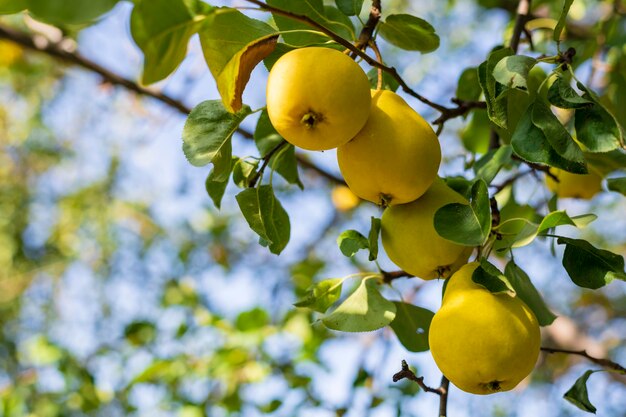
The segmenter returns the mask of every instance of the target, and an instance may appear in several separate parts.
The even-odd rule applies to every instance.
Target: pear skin
[[[472,281],[472,274],[479,264],[474,262],[464,266],[449,278],[441,309],[434,316],[429,331],[429,342],[432,355],[438,367],[451,382],[463,391],[480,395],[492,394],[513,389],[531,372],[535,365],[540,351],[540,334],[539,325],[533,313],[519,297],[511,297],[506,294],[494,294]]]

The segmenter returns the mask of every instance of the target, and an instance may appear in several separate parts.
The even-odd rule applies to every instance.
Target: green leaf
[[[620,193],[625,196],[626,196],[626,177],[621,177],[619,178],[612,178],[607,180],[607,184],[608,188],[610,191],[614,191]]]
[[[343,13],[348,16],[358,16],[361,12],[364,0],[335,0],[338,9]]]
[[[273,170],[279,173],[288,183],[297,185],[301,189],[305,188],[299,177],[297,160],[295,152],[295,148],[292,144],[287,144],[278,152],[270,158],[269,166]]]
[[[27,4],[26,0],[0,0],[0,15],[17,13],[27,8]]]
[[[158,381],[166,383],[176,380],[187,372],[186,366],[182,362],[180,359],[164,359],[160,360],[155,360],[130,382],[131,386],[133,384]]]
[[[392,14],[378,24],[380,36],[390,43],[402,49],[426,53],[434,51],[439,47],[440,41],[439,37],[435,32],[434,27],[424,20],[415,16],[407,14]]]
[[[617,123],[613,117],[605,108],[598,104],[594,104],[592,107],[577,108],[575,112],[575,125],[577,140],[582,143],[588,152],[606,152],[618,149],[622,146],[622,137],[620,129]]]
[[[516,127],[511,139],[511,144],[515,153],[524,160],[531,162],[542,164],[562,169],[573,173],[582,174],[587,173],[586,166],[578,162],[570,161],[562,157],[552,146],[546,137],[544,131],[533,123],[533,115],[536,102],[529,106],[522,116]],[[537,119],[548,132],[555,126],[544,124],[550,117],[544,114],[543,115],[540,107]]]
[[[370,231],[368,236],[369,256],[369,261],[373,261],[377,259],[378,255],[378,250],[379,246],[378,243],[381,227],[381,218],[376,218],[372,216],[371,221]]]
[[[480,85],[478,75],[478,68],[474,67],[464,69],[460,76],[457,85],[456,94],[456,98],[466,101],[473,101],[478,100],[482,91]]]
[[[399,340],[406,349],[412,352],[420,352],[429,350],[428,336],[430,326],[434,313],[427,309],[403,302],[394,302],[396,309],[396,315],[390,326],[394,331]]]
[[[219,8],[207,17],[204,25],[199,33],[204,57],[215,80],[225,108],[229,111],[234,113],[240,110],[242,106],[242,94],[254,67],[273,51],[279,38],[275,29],[265,23],[247,16],[235,9],[229,8]]]
[[[505,86],[497,82],[493,74],[495,67],[499,61],[508,56],[513,55],[512,48],[501,48],[495,50],[490,53],[487,60],[478,67],[479,82],[481,86],[485,99],[487,107],[487,114],[492,122],[501,128],[506,129],[508,124],[507,107],[507,101],[500,96],[507,90]]]
[[[552,112],[549,107],[540,100],[538,100],[533,104],[532,119],[532,123],[541,130],[553,149],[557,152],[559,156],[568,161],[581,167],[585,166],[585,159],[582,151],[558,119]]]
[[[472,281],[484,287],[492,293],[497,294],[505,294],[512,297],[516,297],[516,292],[513,286],[505,275],[496,267],[492,264],[488,262],[486,258],[480,258],[480,266],[475,269],[472,275]]]
[[[451,177],[445,177],[444,180],[447,186],[463,196],[467,199],[469,199],[471,195],[472,190],[473,182],[464,177],[460,176],[455,176]]]
[[[562,11],[555,28],[553,34],[553,40],[556,42],[560,42],[561,33],[566,23],[566,19],[570,8],[574,0],[564,0],[564,3]]]
[[[352,21],[335,7],[326,5],[328,6],[324,6],[324,13],[326,21],[324,25],[340,36],[345,39],[352,40],[356,38],[355,29]]]
[[[596,248],[585,240],[562,237],[558,237],[557,243],[566,245],[563,256],[562,263],[568,274],[574,283],[581,287],[595,289],[602,287],[615,279],[626,280],[626,273],[624,270],[624,258],[620,255],[615,254],[609,251]]]
[[[335,278],[321,281],[309,287],[305,296],[293,305],[297,307],[309,308],[320,313],[325,313],[331,305],[335,303],[339,298],[341,294],[342,284],[344,280],[343,278]]]
[[[266,404],[261,406],[259,406],[259,411],[265,415],[270,414],[277,410],[282,406],[283,402],[282,400],[278,399],[273,399],[273,400]]]
[[[487,114],[487,111],[483,109],[476,109],[471,111],[471,116],[469,122],[461,134],[461,139],[464,146],[467,150],[473,153],[485,154],[489,150],[489,146],[491,130],[490,120]]]
[[[548,326],[558,317],[552,313],[545,303],[541,295],[535,287],[526,273],[511,260],[506,265],[504,273],[515,290],[518,297],[532,310],[541,326]]]
[[[231,161],[231,137],[245,117],[252,113],[248,106],[244,106],[240,112],[233,114],[227,111],[219,100],[209,100],[201,103],[193,109],[187,119],[182,133],[183,141],[183,150],[190,163],[195,166],[203,166],[213,162],[215,169],[214,180],[222,180],[230,175]]]
[[[330,329],[347,332],[360,332],[373,331],[383,327],[391,323],[396,315],[396,307],[394,303],[384,298],[380,293],[378,289],[379,285],[376,277],[369,277],[362,280],[358,288],[331,313],[321,319],[325,326]]]
[[[621,150],[615,150],[605,153],[585,153],[585,157],[588,163],[594,167],[603,177],[614,171],[626,169],[626,154]]]
[[[495,66],[493,73],[494,77],[497,82],[506,86],[509,88],[516,88],[522,90],[527,90],[527,80],[529,72],[533,66],[537,63],[537,60],[531,57],[520,55],[513,55],[511,56],[507,56],[500,60]]]
[[[213,8],[196,0],[136,0],[130,19],[132,37],[144,54],[144,64],[141,82],[147,85],[162,80],[174,71],[180,64],[186,55],[189,40],[200,28],[206,14],[211,13]]]
[[[255,175],[258,165],[259,161],[240,158],[234,158],[233,171],[232,170],[233,178],[233,182],[240,188],[248,188],[250,179]]]
[[[597,216],[593,214],[588,214],[571,217],[564,211],[553,211],[544,217],[538,225],[525,218],[515,218],[504,221],[499,225],[497,229],[504,241],[508,242],[508,247],[516,248],[525,246],[531,243],[537,236],[558,226],[568,225],[580,228],[586,227],[589,223],[595,220]]]
[[[510,145],[504,145],[497,149],[488,151],[483,157],[476,162],[473,168],[476,174],[476,178],[481,178],[489,185],[503,166],[511,161],[512,149]]]
[[[38,18],[47,22],[57,25],[67,25],[88,23],[92,21],[112,9],[119,0],[92,0],[88,1],[80,0],[26,0],[28,10]],[[9,10],[21,7],[14,4]],[[22,4],[25,2],[15,1],[16,4]]]
[[[369,244],[368,239],[356,230],[346,230],[339,235],[337,239],[337,243],[343,255],[347,257],[351,257],[355,254],[360,250],[369,248]]]
[[[574,384],[564,395],[564,399],[565,399],[583,411],[589,412],[595,414],[597,410],[591,403],[588,396],[588,392],[586,384],[591,374],[599,371],[587,370],[582,376],[578,378]]]
[[[303,15],[307,16],[318,23],[336,32],[345,31],[346,29],[345,24],[340,22],[334,22],[328,19],[325,14],[325,9],[322,0],[303,0],[299,1],[287,0],[267,0],[267,4],[299,15]],[[306,32],[301,32],[281,33],[286,44],[299,47],[324,44],[330,39],[322,33],[317,34],[309,32],[315,29],[305,23],[283,16],[276,14],[272,14],[275,22],[281,32],[294,31],[308,31]]]
[[[446,205],[441,208],[435,213],[434,222],[435,228],[439,235],[446,239],[465,246],[480,246],[484,244],[489,236],[491,228],[491,213],[488,193],[486,184],[483,180],[479,179],[472,186],[469,205],[458,203],[454,203]]]
[[[396,79],[391,76],[387,71],[383,71],[382,76],[382,89],[396,92],[399,87],[399,84]],[[378,72],[376,68],[372,68],[367,72],[368,80],[370,81],[370,85],[372,89],[376,89],[378,82]]]
[[[126,326],[124,330],[124,335],[127,340],[132,344],[136,346],[145,345],[155,340],[157,334],[157,330],[155,324],[151,322],[145,321],[135,321]]]
[[[564,73],[561,75],[557,76],[556,80],[553,82],[548,91],[548,101],[553,105],[560,108],[569,109],[588,107],[593,104],[593,102],[582,97],[570,86],[570,77],[568,77],[568,73]]]
[[[216,169],[212,169],[207,178],[205,182],[205,188],[209,196],[213,202],[217,209],[221,209],[221,202],[228,184],[229,175],[225,178],[223,178],[223,173],[218,175]]]
[[[253,309],[239,313],[235,321],[235,326],[239,331],[246,332],[254,331],[259,330],[266,326],[270,324],[271,320],[268,312],[264,309],[257,307],[253,308]]]
[[[289,241],[290,233],[290,224],[288,215],[280,203],[275,197],[273,189],[271,185],[262,185],[256,188],[249,188],[237,194],[236,198],[242,213],[252,230],[258,234],[261,239],[261,243],[267,244],[271,252],[278,255],[285,247]]]

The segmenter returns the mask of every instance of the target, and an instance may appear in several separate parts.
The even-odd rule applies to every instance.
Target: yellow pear
[[[355,194],[363,199],[385,206],[406,203],[414,200],[424,194],[435,178],[441,161],[441,151],[438,139],[429,124],[398,95],[388,90],[372,91],[372,104],[369,118],[361,131],[348,143],[338,148],[337,155],[340,169],[348,185]]]
[[[351,210],[355,208],[361,201],[348,187],[343,185],[340,185],[333,188],[331,194],[331,199],[333,204],[338,211],[342,212],[346,212]]]
[[[577,198],[589,200],[596,194],[602,191],[601,183],[603,178],[597,173],[590,170],[588,174],[575,174],[559,169],[551,169],[551,172],[558,178],[558,182],[546,175],[546,186],[560,198]]]
[[[504,294],[493,294],[483,287],[472,281],[472,274],[479,264],[475,262],[464,266],[449,278],[441,309],[434,316],[429,331],[429,343],[432,355],[438,367],[449,380],[462,390],[470,393],[483,395],[511,390],[521,382],[534,368],[540,349],[540,332],[538,323],[533,313],[521,299]]]
[[[369,115],[371,102],[369,81],[363,70],[348,56],[336,50],[322,47],[311,47],[293,50],[280,57],[270,71],[267,84],[267,109],[271,122],[280,135],[293,145],[309,150],[326,150],[338,147],[353,138],[364,125]]]
[[[449,276],[466,262],[473,248],[456,244],[439,236],[434,227],[434,216],[437,210],[445,205],[452,203],[460,203],[467,204],[465,198],[447,186],[442,179],[437,178],[427,192],[417,200],[407,204],[395,205],[387,208],[382,215],[381,225],[382,243],[386,253],[393,262],[405,271],[424,279],[445,278]]]

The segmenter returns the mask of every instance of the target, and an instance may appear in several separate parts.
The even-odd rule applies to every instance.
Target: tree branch
[[[520,0],[517,10],[517,14],[512,36],[511,35],[510,46],[513,50],[515,54],[517,53],[519,46],[521,35],[524,31],[525,25],[528,19],[530,13],[531,5],[531,0]]]
[[[580,350],[582,351],[546,347],[541,347],[541,351],[543,351],[549,354],[559,353],[570,354],[584,357],[592,362],[605,368],[617,371],[626,374],[626,368],[619,364],[608,359],[601,358],[597,358],[590,355],[584,350]]]
[[[402,359],[402,367],[400,371],[393,375],[393,383],[403,379],[408,379],[418,384],[423,391],[435,394],[440,397],[439,412],[439,417],[447,417],[447,404],[449,388],[449,380],[444,376],[442,376],[441,382],[439,387],[433,388],[425,384],[422,377],[418,377],[410,370],[406,361]]]
[[[65,50],[60,43],[55,43],[48,40],[45,42],[35,42],[34,38],[28,34],[0,24],[0,39],[5,39],[18,44],[25,48],[35,51],[43,53],[70,64],[78,66],[98,74],[107,82],[111,84],[121,86],[140,95],[148,96],[160,101],[184,114],[188,114],[191,109],[179,101],[160,92],[145,88],[139,85],[133,81],[122,77],[114,73],[85,57],[78,52]]]
[[[339,44],[350,50],[354,55],[359,57],[372,66],[380,69],[390,74],[400,85],[405,92],[421,101],[427,105],[441,112],[448,110],[445,106],[433,102],[411,89],[402,78],[394,67],[390,67],[378,62],[374,59],[362,51],[350,42],[340,36],[307,16],[301,15],[269,5],[262,1],[258,0],[245,0],[258,6],[262,9],[278,15],[284,16],[294,20],[299,21],[315,28],[329,37]]]
[[[383,282],[385,283],[389,283],[394,280],[400,278],[411,278],[415,277],[415,276],[405,271],[401,270],[396,270],[398,271],[381,271],[381,273],[383,277]]]
[[[34,38],[29,34],[4,25],[0,24],[0,38],[10,41],[30,50],[44,54],[68,64],[80,67],[101,76],[107,83],[122,87],[139,95],[153,98],[176,110],[182,114],[187,115],[191,112],[190,108],[180,101],[164,93],[143,87],[131,80],[118,75],[85,57],[76,51],[68,51],[61,46],[62,42],[35,42]],[[295,154],[299,164],[336,184],[346,184],[343,180],[327,172],[310,161],[304,156],[300,154]],[[246,139],[253,139],[253,133],[239,127],[236,132]]]
[[[370,42],[373,38],[374,31],[381,17],[382,11],[381,4],[381,0],[372,0],[372,4],[369,16],[359,35],[356,45],[358,49],[362,50],[367,47]]]
[[[248,188],[254,188],[256,185],[259,179],[261,179],[265,170],[273,156],[288,143],[286,140],[283,140],[279,143],[266,154],[262,158],[263,162],[260,168],[250,179],[248,184]]]
[[[427,386],[424,382],[422,377],[417,377],[414,372],[409,369],[407,362],[404,359],[402,362],[402,367],[400,371],[392,376],[393,382],[397,382],[403,379],[408,379],[418,384],[424,391],[436,394],[441,396],[443,393],[442,387],[434,388]]]
[[[331,30],[313,20],[307,16],[301,15],[269,5],[259,0],[245,0],[258,6],[263,10],[301,22],[315,28],[328,36],[336,42],[351,51],[351,56],[361,58],[371,66],[379,69],[388,73],[397,81],[404,92],[416,98],[420,101],[441,113],[441,116],[433,123],[440,126],[437,130],[439,134],[443,128],[443,124],[448,120],[465,114],[473,108],[486,108],[486,103],[481,101],[463,101],[456,99],[451,100],[458,106],[450,108],[434,102],[421,95],[411,88],[407,84],[394,67],[389,67],[371,57],[362,51],[359,47],[354,45]],[[373,8],[378,1],[373,0]]]
[[[439,417],[447,417],[447,404],[449,389],[449,385],[450,381],[443,374],[442,377],[439,389],[441,393],[440,398]]]

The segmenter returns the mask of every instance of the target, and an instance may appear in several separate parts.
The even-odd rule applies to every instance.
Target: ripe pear
[[[398,95],[388,90],[372,91],[372,100],[370,116],[362,130],[348,143],[338,148],[337,155],[340,169],[350,189],[361,198],[384,206],[408,203],[423,195],[435,179],[441,160],[441,151],[438,138],[428,123]]]
[[[311,47],[293,50],[280,57],[270,71],[266,89],[268,115],[272,124],[281,136],[294,145],[307,150],[326,150],[338,147],[351,139],[364,125],[369,115],[371,102],[369,82],[365,72],[350,57],[336,50],[322,47]]]
[[[446,278],[463,265],[471,254],[472,248],[456,244],[439,236],[434,227],[434,216],[437,210],[445,205],[453,203],[468,204],[465,198],[447,186],[442,179],[437,178],[427,192],[417,200],[407,204],[395,205],[387,208],[382,215],[381,224],[382,243],[386,253],[393,262],[404,270],[414,275],[427,280],[441,277]]]
[[[349,187],[342,185],[340,185],[333,188],[331,194],[331,199],[333,204],[338,211],[342,212],[346,212],[351,210],[358,206],[361,200],[349,189]]]
[[[559,169],[552,169],[551,172],[558,178],[558,182],[546,175],[546,186],[560,198],[576,198],[589,200],[596,194],[602,191],[601,183],[603,178],[598,173],[591,171],[587,174],[575,174]]]
[[[449,278],[441,309],[434,316],[429,331],[429,343],[432,355],[438,367],[449,380],[462,390],[470,393],[483,395],[511,390],[521,382],[534,368],[540,349],[540,332],[537,320],[533,313],[521,299],[504,294],[494,294],[472,281],[472,274],[479,264],[474,262],[464,266]]]

